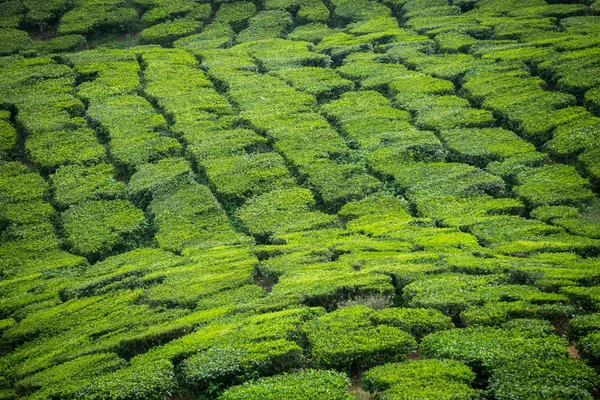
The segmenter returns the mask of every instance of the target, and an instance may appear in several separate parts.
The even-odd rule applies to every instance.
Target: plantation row
[[[600,1],[564,3],[526,0],[267,0],[263,2],[121,0],[0,0],[0,292],[0,399],[169,399],[173,396],[202,399],[549,399],[591,400],[600,380],[594,368],[600,367],[600,52]]]

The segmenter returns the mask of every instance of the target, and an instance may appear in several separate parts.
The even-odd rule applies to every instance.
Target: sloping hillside
[[[589,400],[599,397],[600,325],[600,0],[249,0],[0,0],[0,399],[196,400]]]

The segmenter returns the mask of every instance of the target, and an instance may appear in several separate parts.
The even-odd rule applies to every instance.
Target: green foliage
[[[50,368],[27,377],[17,382],[15,386],[20,393],[28,393],[36,391],[32,397],[36,398],[51,397],[67,397],[75,395],[79,386],[84,382],[89,384],[92,379],[100,375],[117,369],[125,366],[126,362],[112,353],[99,353],[97,354],[86,355]]]
[[[215,21],[221,23],[230,24],[234,31],[238,32],[247,27],[248,20],[256,14],[256,5],[251,2],[237,2],[233,3],[222,3],[215,15]]]
[[[179,19],[181,20],[168,21],[154,25],[141,31],[139,35],[140,43],[145,44],[159,44],[165,46],[172,44],[177,39],[197,33],[202,27],[202,22],[190,19]]]
[[[151,26],[165,21],[184,17],[195,20],[206,21],[210,19],[211,13],[211,8],[210,4],[199,4],[191,0],[178,0],[174,1],[164,2],[159,6],[151,9],[143,14],[140,20],[145,26]]]
[[[138,15],[136,9],[125,7],[121,7],[117,5],[97,3],[90,2],[92,4],[83,3],[67,12],[61,17],[58,29],[58,33],[63,34],[84,34],[109,30],[126,31],[132,31],[136,26],[138,22]]]
[[[308,0],[303,2],[296,14],[296,22],[301,25],[304,24],[323,23],[327,23],[330,17],[330,11],[324,3],[320,0]]]
[[[461,312],[460,317],[463,322],[466,326],[498,326],[512,319],[529,318],[535,318],[540,310],[540,307],[524,301],[515,301],[511,302],[493,302],[487,303],[481,306],[472,306]]]
[[[600,88],[594,88],[586,92],[584,98],[586,107],[592,112],[597,115],[600,114]]]
[[[517,179],[520,185],[515,188],[515,193],[531,206],[554,205],[569,205],[580,206],[584,205],[590,201],[595,197],[592,191],[588,189],[589,183],[587,179],[581,177],[573,167],[559,164],[555,164],[525,171],[518,175]]]
[[[136,172],[131,178],[127,186],[126,193],[129,199],[143,206],[147,205],[150,200],[154,195],[165,194],[183,184],[188,184],[193,182],[193,173],[190,165],[184,158],[167,158],[159,161],[155,164],[144,164],[139,166]]]
[[[125,183],[115,180],[115,172],[113,167],[109,164],[103,163],[88,167],[75,165],[63,166],[57,169],[56,173],[50,176],[54,193],[54,198],[56,205],[62,208],[89,200],[112,199],[122,196],[125,189]]]
[[[85,398],[94,399],[104,399],[117,400],[134,399],[138,400],[147,399],[162,399],[170,396],[177,384],[176,382],[172,363],[166,360],[145,360],[141,358],[133,361],[131,365],[111,373],[104,374],[96,378],[76,394]]]
[[[269,38],[276,38],[284,36],[285,33],[292,24],[292,17],[288,12],[281,10],[273,10],[269,11],[262,11],[249,19],[248,27],[240,32],[235,40],[239,43],[261,40]]]
[[[261,153],[257,154],[246,154],[238,156],[216,158],[202,162],[209,182],[215,187],[217,193],[228,203],[242,203],[254,196],[280,189],[288,188],[294,186],[294,181],[285,165],[284,160],[277,153]]]
[[[590,312],[590,311],[595,312],[600,311],[600,289],[597,287],[583,287],[573,286],[571,287],[567,287],[561,288],[560,293],[564,294],[569,297],[571,302],[585,311]]]
[[[278,190],[253,198],[237,211],[237,216],[250,234],[263,237],[278,233],[283,233],[336,225],[336,217],[311,210],[314,203],[312,194],[309,190],[297,188],[288,189]]]
[[[550,224],[561,226],[571,233],[592,238],[600,238],[600,233],[598,233],[598,222],[592,218],[588,218],[585,214],[580,213],[577,208],[568,206],[543,206],[535,209],[530,213],[532,217]]]
[[[269,400],[350,400],[353,398],[347,391],[349,384],[349,380],[345,374],[330,371],[314,370],[306,370],[292,374],[284,374],[269,378],[265,378],[239,386],[230,389],[224,392],[218,399],[222,400],[254,399]]]
[[[26,9],[21,1],[9,0],[4,2],[3,7],[3,13],[0,17],[0,28],[18,28],[22,21],[24,20]]]
[[[594,365],[600,365],[600,346],[598,345],[600,337],[600,333],[596,332],[591,334],[584,337],[578,342],[577,346],[583,357],[587,359]]]
[[[388,16],[390,15],[390,9],[384,6],[384,5],[366,0],[338,0],[332,2],[334,9],[334,18],[344,25],[349,22],[354,21],[369,20],[377,17]]]
[[[350,164],[339,164],[325,160],[319,160],[319,162],[301,169],[302,173],[308,174],[308,184],[316,189],[325,205],[334,210],[338,209],[344,204],[350,201],[359,199],[377,190],[380,186],[380,182],[375,178],[363,172],[362,169]]]
[[[436,35],[435,39],[439,49],[442,52],[452,53],[461,52],[468,52],[473,45],[478,42],[478,40],[467,34],[459,32],[449,32]]]
[[[554,82],[559,90],[577,95],[581,95],[599,84],[597,59],[598,53],[598,48],[591,48],[570,52],[559,53],[553,57],[550,57],[538,66],[542,76],[549,78]]]
[[[329,69],[313,67],[305,67],[303,68],[289,68],[276,70],[274,74],[287,82],[296,89],[313,95],[320,99],[336,97],[341,93],[352,90],[354,85],[351,81],[342,78],[336,73]]]
[[[448,330],[434,333],[424,338],[421,344],[422,354],[427,357],[452,359],[463,362],[475,370],[489,373],[499,370],[498,376],[503,376],[502,369],[504,365],[513,361],[518,362],[528,359],[540,361],[546,359],[558,359],[564,357],[567,351],[565,342],[560,337],[554,335],[542,334],[537,331],[505,330],[487,327]]]
[[[416,158],[439,157],[442,151],[442,145],[435,135],[428,131],[420,131],[410,124],[410,114],[391,107],[389,100],[379,93],[372,91],[360,91],[358,92],[348,92],[342,95],[340,99],[325,105],[322,109],[325,115],[341,126],[351,141],[357,143],[363,150],[370,150],[383,146],[395,148],[392,154],[403,153]]]
[[[320,317],[305,326],[311,350],[313,365],[322,368],[333,368],[348,371],[366,368],[382,363],[400,360],[404,358],[416,348],[416,343],[413,337],[397,328],[384,324],[378,325],[372,322],[373,310],[363,306],[356,306],[343,308]]]
[[[259,38],[248,43],[243,43],[234,47],[234,50],[241,50],[248,51],[257,61],[261,67],[267,70],[276,70],[281,68],[311,66],[328,67],[330,64],[330,59],[327,55],[313,53],[311,43],[299,41],[291,41],[278,38],[268,39]]]
[[[26,0],[22,3],[27,9],[26,20],[30,23],[37,25],[42,29],[50,22],[65,11],[67,10],[70,4],[68,0],[52,0],[43,2],[39,2],[31,0]]]
[[[21,30],[9,28],[0,28],[0,56],[4,56],[19,52],[20,51],[26,49],[30,45],[31,41],[27,32]]]
[[[438,309],[447,315],[455,317],[470,305],[480,305],[486,302],[509,301],[524,299],[538,291],[534,287],[504,284],[501,276],[441,275],[411,283],[404,288],[403,295],[406,304],[412,307],[421,307]]]
[[[383,324],[397,327],[409,333],[416,338],[420,339],[425,336],[436,331],[453,328],[454,325],[449,317],[445,316],[440,312],[432,309],[408,308],[388,308],[377,311],[372,317],[376,324]]]
[[[475,380],[475,374],[466,366],[459,362],[451,360],[433,360],[423,360],[378,366],[368,371],[363,378],[363,385],[369,392],[385,392],[379,396],[385,399],[451,399],[459,397],[465,399],[480,399],[481,392],[470,387]]]
[[[315,22],[311,23],[297,27],[291,32],[287,36],[288,39],[294,40],[298,40],[316,43],[320,41],[326,36],[334,31],[325,24]]]
[[[267,0],[263,2],[172,0],[0,0],[0,70],[0,398],[59,399],[169,399],[173,397],[329,399],[372,398],[391,399],[590,399],[595,376],[579,361],[569,360],[563,330],[586,363],[600,365],[598,202],[593,191],[600,182],[598,96],[598,2],[542,0]],[[363,377],[367,393],[339,373],[301,369],[327,368],[358,373],[380,363],[404,361],[421,344],[420,360],[375,367]]]
[[[16,129],[12,126],[9,120],[10,116],[10,113],[6,111],[0,111],[0,160],[6,160],[9,158],[17,143],[17,133]]]
[[[411,74],[407,76],[391,82],[389,87],[392,94],[409,91],[416,91],[423,94],[442,95],[449,95],[454,93],[454,87],[451,82],[422,74]]]
[[[234,32],[228,24],[215,22],[205,26],[201,33],[185,37],[177,40],[172,45],[177,48],[183,48],[194,53],[208,49],[214,49],[223,47],[231,43]]]
[[[521,139],[515,133],[499,128],[486,128],[482,129],[459,129],[440,132],[440,136],[450,150],[452,161],[463,162],[483,167],[489,163],[495,161],[500,161],[506,158],[520,154],[535,151],[535,147]]]
[[[220,386],[229,386],[242,383],[263,376],[274,375],[292,369],[301,367],[303,358],[302,349],[296,343],[285,340],[243,344],[235,347],[219,348],[213,348],[184,360],[180,366],[185,384],[201,391]]]
[[[88,257],[98,258],[106,255],[116,247],[124,246],[128,247],[132,245],[131,240],[141,233],[145,222],[143,212],[124,200],[97,200],[71,206],[62,216],[67,243],[74,253]]]
[[[541,359],[532,360],[527,358],[507,363],[493,373],[490,381],[488,390],[499,400],[507,399],[543,397],[549,399],[591,399],[590,390],[594,388],[598,381],[595,371],[580,361],[560,357],[547,360]]]
[[[245,151],[250,153],[256,150],[259,151],[266,147],[267,139],[252,130],[240,128],[236,129],[220,129],[219,127],[209,125],[198,131],[194,130],[189,132],[185,131],[184,138],[188,143],[187,152],[191,154],[200,166],[211,159],[244,154]]]
[[[70,63],[74,64],[74,69],[80,77],[85,78],[96,77],[92,80],[83,82],[78,86],[78,96],[93,103],[98,102],[105,102],[113,96],[132,94],[136,94],[141,85],[139,79],[139,71],[140,67],[133,54],[117,51],[116,50],[93,50],[76,53],[71,53],[66,56]]]
[[[508,216],[504,217],[497,217],[479,221],[470,228],[472,233],[486,246],[495,248],[502,253],[519,255],[540,252],[571,252],[584,253],[593,252],[598,243],[593,240],[577,236],[566,234],[563,229],[537,221],[515,217]]]
[[[105,157],[105,148],[97,141],[95,133],[92,129],[83,128],[81,129],[38,133],[33,135],[28,138],[25,144],[25,149],[29,157],[35,164],[39,168],[43,170],[55,170],[58,166],[70,164],[94,164],[103,161]]]
[[[207,112],[221,114],[227,114],[231,113],[231,107],[225,98],[214,90],[211,82],[205,74],[197,69],[197,61],[187,52],[179,50],[150,49],[141,54],[145,66],[144,77],[147,82],[145,91],[174,123],[173,129],[180,134],[196,129],[197,112]]]
[[[570,320],[568,330],[567,332],[570,339],[574,340],[596,332],[600,331],[600,313],[595,313],[591,314],[578,316]]]
[[[154,161],[168,155],[174,155],[180,151],[181,145],[174,139],[160,135],[157,130],[165,129],[166,122],[163,116],[157,113],[147,100],[139,96],[127,95],[123,96],[115,96],[92,102],[88,110],[88,115],[108,133],[110,140],[111,155],[119,165],[127,169],[131,169],[140,164]]]
[[[14,203],[24,201],[29,201],[43,198],[47,192],[48,186],[42,177],[37,174],[30,171],[24,164],[18,162],[0,163],[0,201],[3,203]]]
[[[87,43],[85,36],[75,34],[67,35],[57,37],[44,42],[39,41],[33,43],[29,50],[31,50],[41,54],[52,53],[59,53],[75,51],[83,49]]]
[[[182,185],[173,190],[155,194],[152,202],[149,207],[149,211],[154,215],[154,220],[157,227],[156,239],[160,247],[172,251],[178,252],[188,247],[208,247],[236,243],[244,240],[240,235],[234,232],[227,217],[221,207],[208,188],[194,182],[187,185]]]
[[[548,139],[548,133],[555,125],[547,123],[547,115],[566,107],[574,105],[575,100],[574,96],[565,93],[544,91],[545,82],[537,77],[524,76],[521,72],[515,71],[510,73],[503,72],[482,72],[467,76],[461,90],[468,99],[490,110],[507,121],[512,129],[523,132],[526,138],[542,142]]]

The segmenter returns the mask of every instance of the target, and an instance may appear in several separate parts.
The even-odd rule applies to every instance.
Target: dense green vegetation
[[[600,353],[600,0],[0,0],[0,399],[145,400],[149,399],[246,400],[591,400],[599,396]]]

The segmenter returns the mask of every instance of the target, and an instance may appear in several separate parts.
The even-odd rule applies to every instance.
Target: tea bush
[[[277,153],[261,153],[257,154],[246,154],[238,156],[216,158],[202,162],[209,182],[215,187],[217,193],[227,202],[241,203],[254,196],[280,189],[291,187],[295,184],[282,158]]]
[[[50,176],[54,193],[54,200],[56,205],[60,207],[65,207],[90,200],[111,199],[121,197],[125,190],[125,183],[119,181],[115,179],[115,172],[113,166],[105,163],[101,163],[93,166],[87,167],[76,165],[63,166],[57,169],[55,173]]]
[[[305,327],[310,345],[312,356],[313,364],[321,368],[334,368],[347,371],[366,368],[378,364],[403,359],[416,348],[416,343],[413,337],[397,328],[387,325],[375,325],[370,320],[373,310],[363,306],[344,308],[325,315],[309,323]]]
[[[244,344],[240,346],[225,348],[212,348],[202,353],[188,358],[182,362],[182,373],[186,384],[197,389],[205,389],[216,386],[229,386],[242,383],[257,377],[273,375],[301,367],[303,358],[302,349],[295,343],[283,340]]]
[[[69,246],[75,253],[93,258],[102,257],[118,246],[132,246],[131,240],[141,233],[145,221],[143,212],[124,200],[97,200],[71,206],[63,215],[64,230]]]
[[[0,56],[6,56],[20,51],[26,49],[30,45],[31,41],[27,32],[21,30],[10,28],[0,28],[0,43],[3,43],[0,47]]]
[[[387,308],[376,312],[372,318],[377,324],[383,324],[397,327],[409,333],[418,339],[436,331],[440,330],[453,328],[454,326],[450,318],[435,310],[430,309],[408,308]]]
[[[146,164],[140,165],[136,172],[131,178],[127,186],[126,191],[128,198],[138,204],[144,206],[148,204],[154,195],[160,195],[176,189],[181,185],[190,184],[193,182],[193,173],[190,164],[182,158],[167,158],[159,161],[155,164]]]
[[[516,193],[525,201],[532,206],[551,205],[569,205],[580,206],[584,205],[594,197],[592,191],[586,188],[589,184],[587,180],[579,176],[574,168],[569,166],[556,164],[538,168],[522,172],[517,178],[520,184],[515,189]]]
[[[282,37],[290,26],[292,25],[292,17],[288,12],[281,10],[273,10],[269,11],[262,11],[248,20],[248,27],[241,31],[235,40],[240,43],[265,39]]]
[[[521,397],[543,396],[550,399],[570,398],[579,399],[590,399],[590,391],[597,383],[597,377],[593,370],[582,362],[561,357],[547,360],[542,359],[534,360],[529,359],[517,360],[507,364],[493,373],[490,379],[489,390],[497,399],[510,399],[516,396]],[[548,386],[548,382],[552,382],[552,386]]]
[[[29,137],[26,142],[25,149],[31,160],[42,170],[51,171],[62,165],[73,164],[84,164],[91,165],[105,160],[105,148],[98,142],[94,131],[88,128],[83,129],[38,133]]]
[[[314,200],[311,192],[305,189],[295,188],[274,191],[254,198],[239,209],[237,216],[252,235],[267,236],[277,233],[282,233],[336,225],[336,218],[316,211],[311,210]]]
[[[327,7],[322,1],[318,0],[308,0],[301,5],[296,15],[296,22],[300,25],[318,23],[327,23],[330,17],[330,11]]]
[[[350,91],[353,87],[353,82],[342,78],[336,73],[329,69],[314,67],[306,67],[304,68],[299,68],[279,69],[274,72],[278,77],[286,81],[296,89],[313,95],[320,99],[335,97],[343,92]]]
[[[306,370],[292,374],[283,374],[278,376],[262,379],[229,389],[218,398],[222,400],[251,399],[309,400],[349,400],[353,397],[346,390],[349,385],[349,380],[345,374],[323,370]]]
[[[178,39],[173,42],[173,46],[177,48],[183,48],[195,55],[200,51],[210,49],[215,49],[223,47],[231,43],[234,32],[229,25],[222,23],[215,22],[205,26],[203,30],[199,34],[188,36]]]
[[[202,28],[202,23],[198,21],[190,19],[181,19],[174,21],[167,21],[142,30],[139,36],[140,42],[144,44],[154,43],[164,45],[170,45],[175,40],[198,32]]]
[[[234,3],[224,3],[220,5],[219,9],[216,13],[215,18],[215,22],[230,24],[234,31],[238,32],[247,27],[249,19],[255,15],[257,10],[255,4],[251,2],[238,2]]]
[[[166,122],[163,116],[157,113],[148,101],[140,96],[130,95],[115,96],[102,100],[93,101],[88,110],[88,115],[95,122],[107,133],[110,139],[109,144],[112,156],[119,166],[127,170],[131,170],[137,165],[154,161],[168,155],[175,155],[181,150],[181,145],[174,139],[160,135],[157,131],[166,128]]]
[[[364,375],[364,385],[367,390],[378,393],[382,392],[381,397],[387,399],[407,399],[411,398],[428,399],[451,399],[457,396],[466,399],[481,399],[481,392],[470,387],[475,382],[475,374],[466,366],[459,362],[451,360],[433,360],[423,360],[393,364],[388,364],[373,368]]]
[[[8,160],[10,156],[16,145],[17,137],[17,131],[12,125],[9,120],[10,116],[10,112],[6,111],[0,111],[0,160]]]
[[[491,0],[268,0],[264,1],[124,0],[3,0],[0,23],[0,145],[0,398],[166,399],[171,397],[334,399],[371,397],[385,399],[518,398],[591,399],[598,379],[588,366],[600,364],[597,314],[600,310],[600,278],[597,188],[600,181],[598,95],[598,8],[595,1]],[[364,376],[352,386],[344,373],[304,368],[325,368]]]
[[[208,4],[197,4],[196,2],[188,0],[176,0],[178,1],[164,2],[159,7],[154,7],[143,14],[140,20],[140,22],[146,26],[151,26],[165,21],[166,20],[185,17],[195,20],[204,21],[209,21],[211,14],[211,6]]]
[[[138,15],[135,9],[126,7],[120,7],[118,2],[113,2],[107,1],[105,5],[101,2],[85,1],[76,7],[68,11],[61,17],[58,29],[58,33],[63,34],[87,34],[93,32],[109,30],[126,31],[130,31],[134,29],[138,22]]]
[[[157,226],[156,239],[160,247],[172,251],[180,251],[187,247],[209,247],[237,243],[243,240],[232,228],[226,215],[208,188],[194,182],[187,185],[181,185],[170,191],[163,192],[155,195],[149,207],[149,211],[154,215],[154,220]]]

